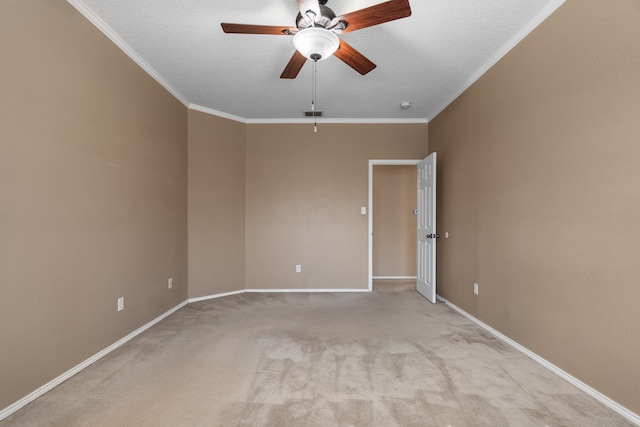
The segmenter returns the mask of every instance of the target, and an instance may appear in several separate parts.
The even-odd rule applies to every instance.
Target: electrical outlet
[[[296,265],[296,273],[300,273],[301,271],[301,265]]]
[[[168,289],[171,289],[173,286],[173,278],[168,278]]]
[[[124,310],[124,297],[119,297],[117,300],[117,311],[119,312]]]
[[[474,283],[473,290],[474,294],[477,295],[479,294],[479,287],[478,283]]]

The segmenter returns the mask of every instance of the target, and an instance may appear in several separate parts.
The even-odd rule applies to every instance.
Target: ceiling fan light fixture
[[[321,60],[329,57],[334,54],[341,44],[336,34],[322,27],[310,27],[300,31],[294,36],[293,41],[295,48],[304,56],[315,61]]]

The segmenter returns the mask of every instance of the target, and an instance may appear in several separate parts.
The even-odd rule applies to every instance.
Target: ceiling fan
[[[408,0],[392,0],[339,16],[326,6],[327,0],[297,0],[298,10],[295,27],[221,23],[224,33],[281,35],[294,36],[294,44],[296,50],[280,77],[286,79],[294,79],[299,73],[307,59],[318,61],[334,55],[363,76],[374,69],[376,65],[336,35],[342,34],[410,16],[411,10]]]

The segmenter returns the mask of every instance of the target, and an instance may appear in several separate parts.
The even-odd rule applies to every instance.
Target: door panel
[[[437,154],[433,153],[418,163],[417,191],[418,201],[417,244],[417,291],[430,301],[436,303],[436,242],[437,238],[436,229],[436,166]]]

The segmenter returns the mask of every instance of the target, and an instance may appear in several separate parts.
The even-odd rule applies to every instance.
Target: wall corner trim
[[[62,383],[99,360],[148,329],[150,328],[188,304],[186,300],[122,338],[106,348],[87,359],[26,396],[9,406],[0,411],[0,421],[1,421]]]
[[[549,370],[559,376],[579,389],[594,398],[636,425],[640,426],[640,415],[634,413],[596,390],[560,368],[503,334],[486,324],[452,303],[438,295],[437,299],[445,303],[454,310],[467,318],[480,327]]]

